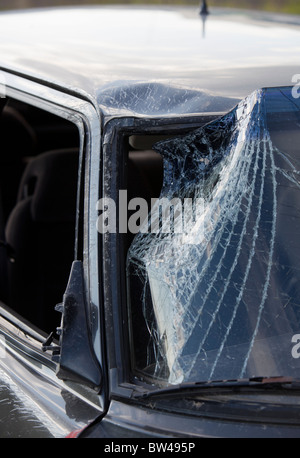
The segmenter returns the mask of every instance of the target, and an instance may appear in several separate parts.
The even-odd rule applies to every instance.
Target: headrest
[[[15,162],[16,158],[20,158],[24,156],[31,155],[35,151],[36,145],[36,136],[34,131],[22,115],[14,108],[9,106],[5,106],[1,114],[0,120],[1,148],[1,157],[0,159],[2,164]]]
[[[34,221],[39,222],[59,222],[74,221],[76,212],[76,197],[78,174],[78,161],[79,153],[78,149],[65,149],[50,151],[42,154],[30,161],[25,170],[20,183],[18,198],[18,202],[31,196],[31,216]]]

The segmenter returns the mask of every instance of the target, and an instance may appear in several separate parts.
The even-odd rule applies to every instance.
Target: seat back
[[[44,330],[49,331],[53,330],[53,326],[57,325],[58,313],[54,311],[54,306],[61,301],[68,279],[69,272],[74,256],[74,246],[76,203],[78,171],[78,149],[67,149],[47,152],[40,155],[31,161],[26,168],[21,180],[18,195],[17,203],[10,215],[7,223],[5,233],[6,241],[12,250],[8,260],[9,305],[24,317]]]

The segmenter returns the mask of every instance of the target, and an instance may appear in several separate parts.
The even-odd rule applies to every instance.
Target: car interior
[[[11,99],[6,99],[6,103],[2,111],[0,119],[1,144],[0,159],[0,227],[1,234],[0,263],[0,299],[14,311],[34,325],[46,332],[52,331],[60,323],[60,317],[53,307],[61,301],[67,282],[71,264],[74,257],[74,244],[79,148],[79,136],[77,126],[63,119],[39,109]]]
[[[79,133],[75,124],[38,108],[13,99],[7,98],[0,117],[1,148],[0,155],[0,300],[12,311],[43,331],[49,333],[59,326],[61,315],[53,308],[62,301],[74,257],[76,204],[77,194],[79,148]],[[162,157],[151,149],[153,143],[163,137],[137,135],[133,135],[126,138],[126,154],[128,158],[127,180],[128,201],[135,197],[143,197],[150,206],[151,197],[159,197],[163,179],[163,170]],[[128,233],[126,237],[126,252],[135,234]]]
[[[163,136],[159,137],[151,135],[132,135],[127,138],[126,147],[126,151],[128,156],[127,171],[126,177],[127,177],[126,187],[128,192],[128,202],[136,197],[144,199],[147,203],[149,211],[151,207],[151,199],[159,197],[163,182],[163,160],[161,155],[152,149],[152,145],[159,139],[164,138]],[[135,235],[129,232],[126,235],[126,240],[125,247],[127,251]],[[135,212],[133,211],[128,211],[128,217]]]

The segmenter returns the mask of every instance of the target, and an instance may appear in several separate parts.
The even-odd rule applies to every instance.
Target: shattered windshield
[[[255,91],[227,115],[189,134],[157,143],[153,148],[163,156],[164,168],[163,186],[160,197],[152,207],[151,216],[134,239],[128,251],[127,268],[133,368],[136,372],[170,384],[186,381],[219,380],[259,376],[300,375],[300,192],[300,98],[293,97],[291,88],[273,88]],[[170,203],[169,212],[163,212],[162,200]]]

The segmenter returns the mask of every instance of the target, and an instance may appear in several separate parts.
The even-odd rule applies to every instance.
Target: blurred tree
[[[0,9],[7,9],[54,6],[63,5],[106,4],[112,3],[125,4],[131,3],[138,4],[179,4],[200,5],[201,1],[199,0],[0,0]],[[208,7],[215,6],[224,7],[245,8],[278,12],[300,14],[300,0],[207,0]]]

